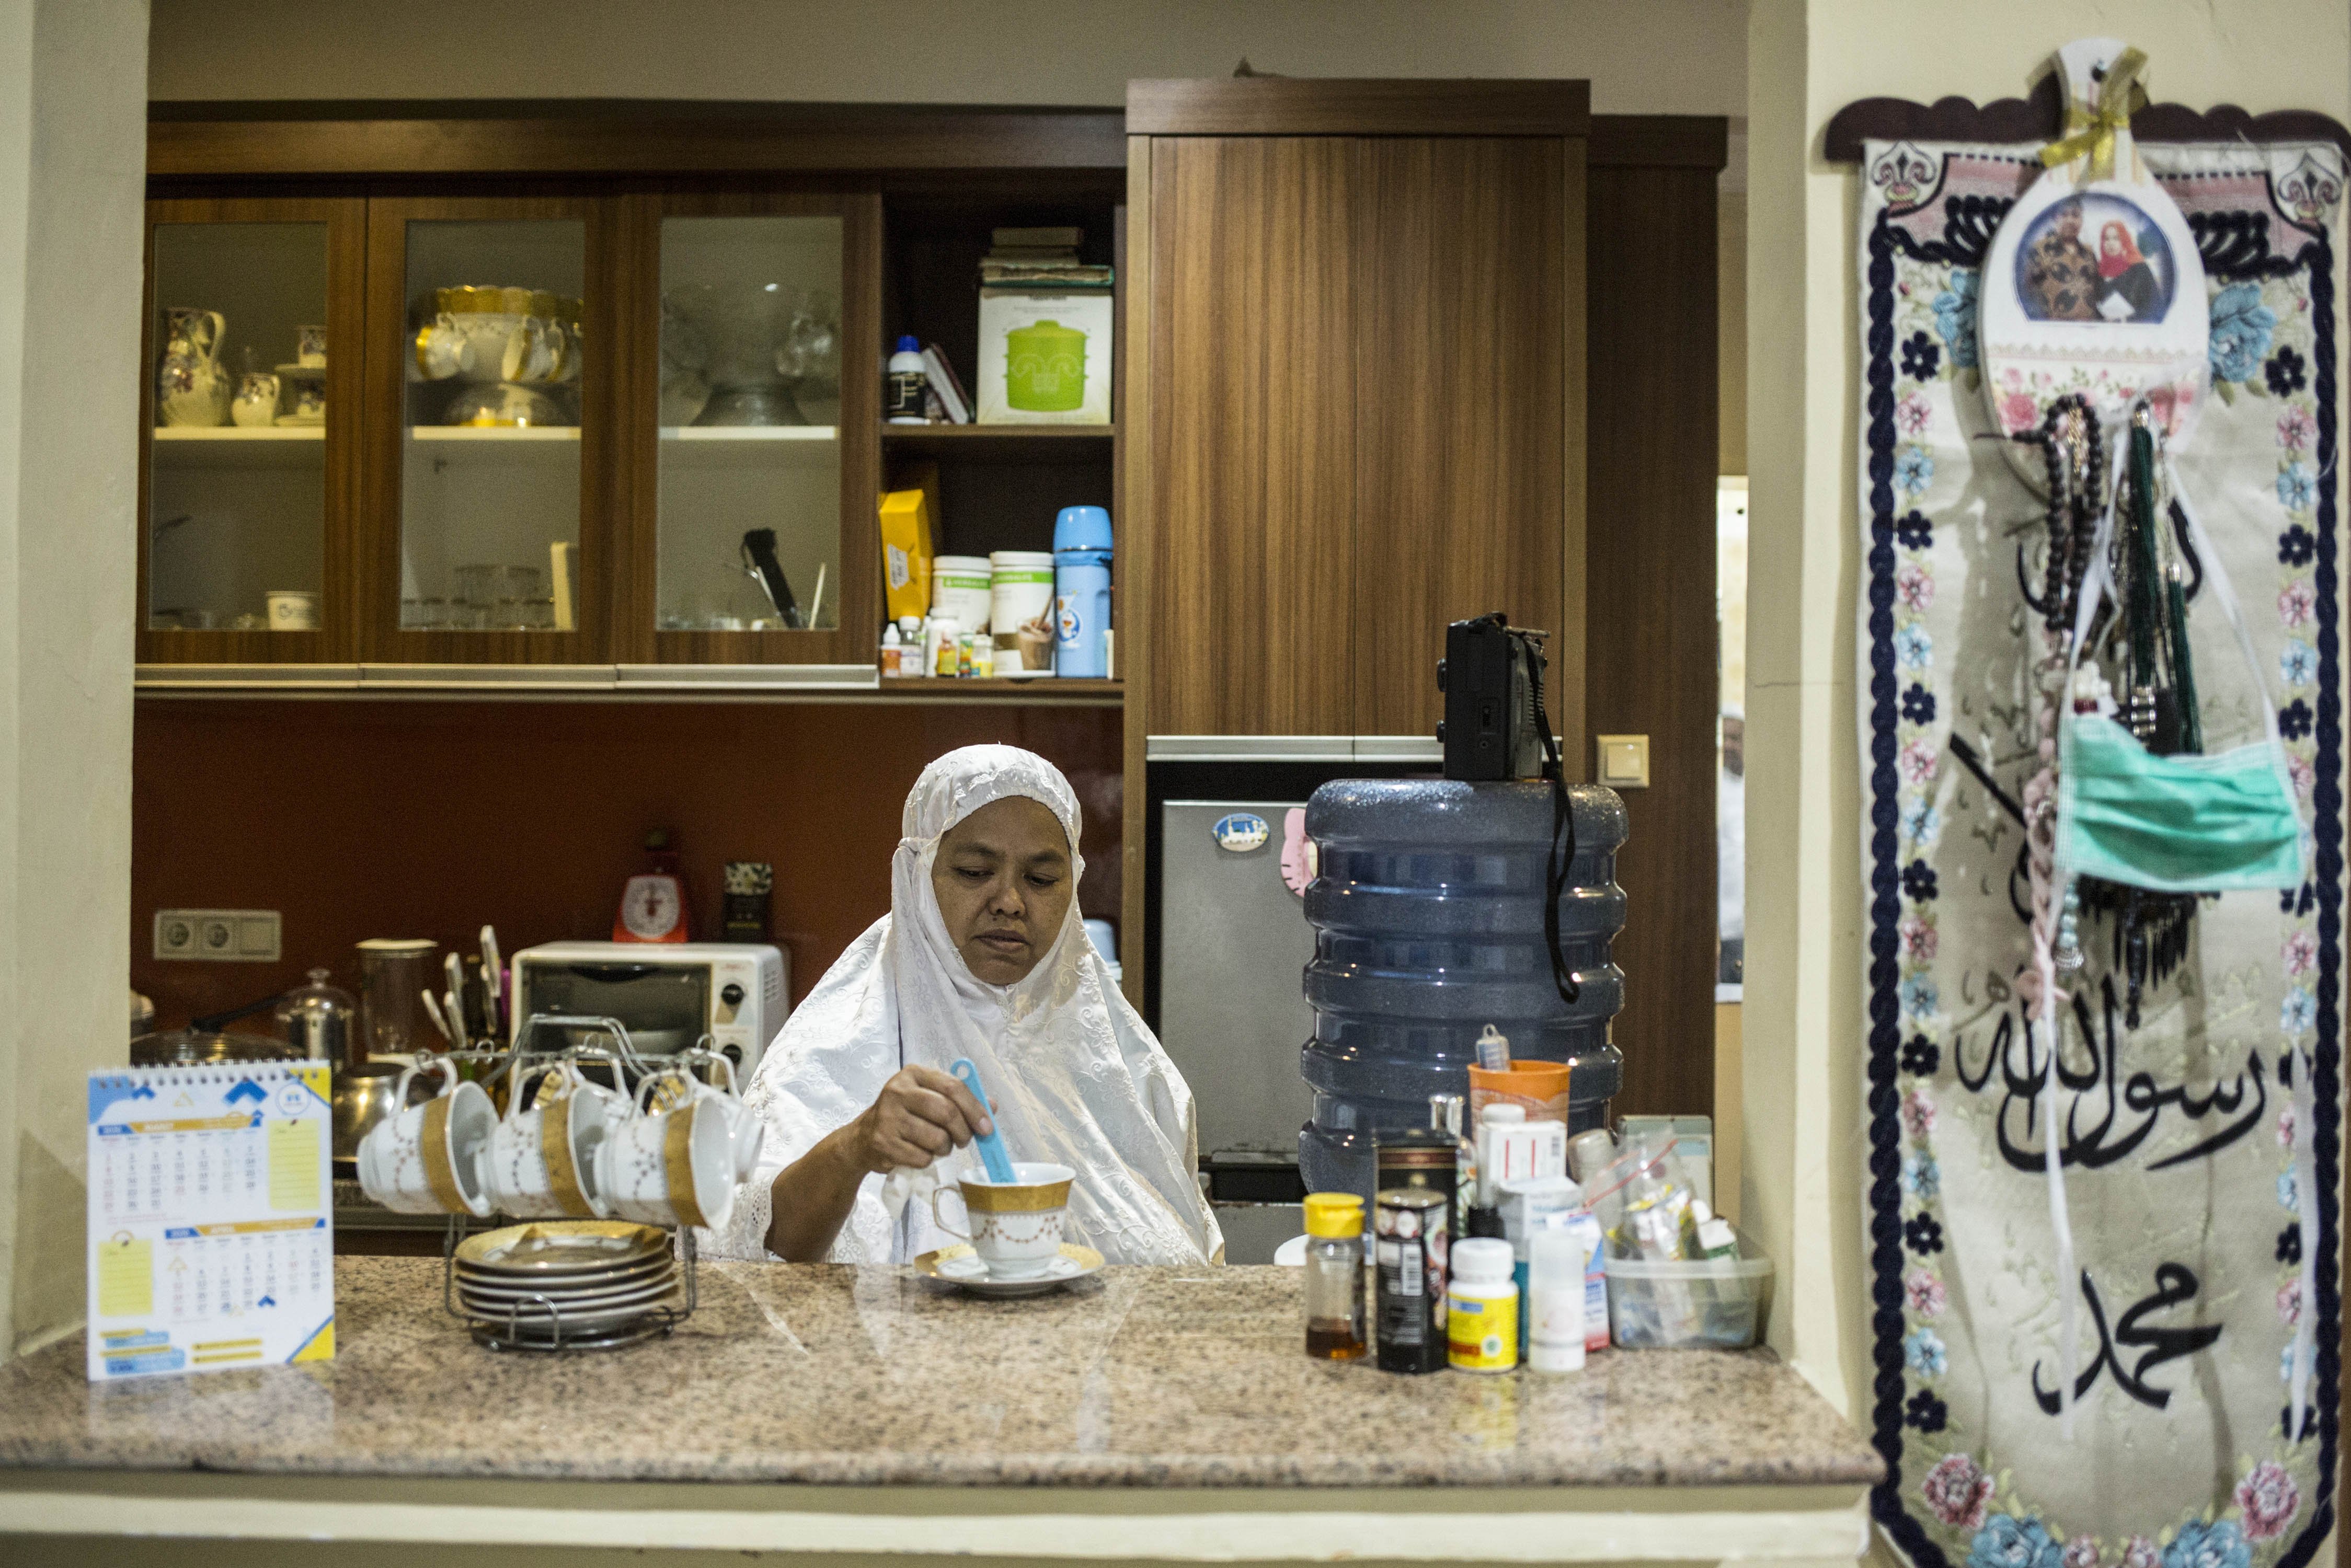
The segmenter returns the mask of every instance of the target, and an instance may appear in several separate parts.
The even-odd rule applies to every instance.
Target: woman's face
[[[2111,256],[2120,255],[2123,247],[2121,235],[2116,229],[2110,225],[2104,232],[2102,237],[2102,247],[2105,255]]]
[[[1070,847],[1060,821],[1045,805],[1028,797],[1007,797],[972,812],[943,834],[931,872],[935,894],[948,934],[975,977],[990,985],[1010,985],[1027,977],[1052,945],[1062,925],[1074,892]]]

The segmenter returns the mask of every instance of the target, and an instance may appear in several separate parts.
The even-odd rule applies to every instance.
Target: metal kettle
[[[329,983],[329,970],[320,967],[308,971],[308,984],[287,991],[279,998],[275,1017],[295,1052],[300,1056],[327,1061],[340,1069],[355,1063],[351,1047],[356,1038],[357,998]]]

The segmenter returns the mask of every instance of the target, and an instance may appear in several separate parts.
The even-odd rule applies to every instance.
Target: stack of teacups
[[[392,1102],[406,1107],[371,1130],[359,1148],[358,1173],[369,1198],[396,1211],[533,1218],[620,1219],[644,1225],[723,1228],[730,1216],[736,1185],[752,1173],[762,1140],[763,1124],[732,1091],[704,1082],[681,1066],[665,1068],[641,1079],[633,1098],[595,1085],[569,1060],[537,1063],[517,1075],[503,1121],[480,1085],[462,1080],[446,1058],[427,1058],[404,1071]],[[418,1073],[438,1073],[441,1092],[417,1105],[406,1104],[409,1083]]]

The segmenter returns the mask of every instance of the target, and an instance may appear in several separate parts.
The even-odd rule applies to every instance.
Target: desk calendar
[[[88,1376],[91,1381],[326,1359],[333,1354],[329,1074],[324,1061],[103,1070],[90,1073],[88,1108]]]

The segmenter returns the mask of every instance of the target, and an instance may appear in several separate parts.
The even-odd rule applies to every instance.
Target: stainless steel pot
[[[256,1035],[225,1033],[193,1026],[141,1035],[131,1042],[131,1063],[134,1066],[198,1065],[244,1061],[253,1062],[299,1060],[303,1051],[283,1040]]]
[[[331,1156],[337,1161],[355,1161],[360,1142],[376,1124],[394,1114],[400,1107],[394,1097],[407,1062],[378,1061],[334,1071],[331,1104]],[[412,1082],[408,1103],[419,1103],[431,1096],[435,1081],[427,1074]]]

